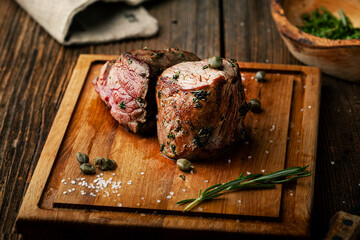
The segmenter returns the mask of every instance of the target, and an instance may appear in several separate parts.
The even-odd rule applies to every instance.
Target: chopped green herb
[[[166,145],[162,144],[160,146],[160,151],[163,151],[165,146]]]
[[[146,73],[140,73],[139,75],[143,77],[147,76],[146,75]]]
[[[230,61],[228,61],[228,62],[231,67],[235,67],[235,65]]]
[[[355,28],[352,24],[349,18],[345,15],[341,9],[338,10],[341,19],[336,18],[333,14],[323,7],[321,7],[321,13],[319,9],[315,9],[310,16],[310,14],[303,14],[302,16],[303,22],[303,26],[298,26],[301,30],[307,33],[320,37],[330,39],[360,39],[360,28]]]
[[[180,53],[180,57],[182,58],[186,57],[184,55],[184,53]]]
[[[185,180],[185,176],[183,175],[179,175],[179,177],[183,179],[184,180]]]
[[[119,105],[119,106],[121,109],[125,109],[125,103],[122,101]]]
[[[139,96],[137,99],[138,102],[142,103],[143,102],[141,98]]]
[[[180,72],[181,71],[177,71],[176,73],[175,71],[175,75],[173,75],[172,79],[175,80],[177,80],[179,78]]]
[[[131,64],[132,62],[132,61],[129,57],[127,60],[128,64]]]
[[[160,89],[158,92],[158,98],[160,99],[162,95],[162,91]]]
[[[208,65],[205,65],[201,68],[204,70],[208,68]]]
[[[156,57],[161,57],[165,54],[162,52],[157,52],[156,55]]]
[[[170,139],[174,139],[175,137],[176,136],[172,133],[169,133],[167,137]]]
[[[206,100],[206,96],[210,95],[210,92],[208,92],[204,90],[197,90],[195,91],[191,91],[192,95],[193,93],[194,95],[197,99],[203,100],[205,101]]]
[[[176,146],[172,144],[171,147],[171,149],[175,155],[176,157],[177,155],[176,150]]]
[[[230,60],[234,63],[238,62],[237,61],[237,59],[231,58]]]

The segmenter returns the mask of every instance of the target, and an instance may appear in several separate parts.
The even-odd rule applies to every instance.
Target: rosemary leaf
[[[192,208],[206,200],[210,200],[218,197],[228,192],[238,191],[240,190],[257,189],[274,188],[277,186],[274,184],[279,184],[287,182],[294,180],[298,178],[307,177],[313,174],[306,169],[309,165],[302,167],[292,167],[267,174],[253,174],[245,176],[242,172],[237,179],[221,184],[221,183],[213,185],[207,188],[202,192],[201,188],[197,199],[187,199],[176,202],[180,205],[190,203],[184,208],[183,212],[188,211],[192,209]]]

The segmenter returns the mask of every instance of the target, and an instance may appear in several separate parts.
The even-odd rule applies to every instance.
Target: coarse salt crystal
[[[80,186],[83,184],[80,182],[77,184]]]
[[[67,183],[68,182],[64,182],[62,183],[66,185]]]
[[[310,109],[313,107],[310,105],[307,107]]]
[[[117,174],[113,173],[112,175],[115,176]]]
[[[139,174],[143,175],[146,173],[142,172]]]
[[[171,196],[169,195],[166,197],[169,199],[171,199]]]
[[[248,159],[251,159],[252,157],[253,156],[248,156]]]
[[[198,211],[203,211],[203,208],[199,207],[198,206]]]
[[[65,182],[65,179],[62,179],[61,181],[62,183]]]
[[[241,221],[238,219],[237,218],[235,222],[239,223]]]
[[[117,205],[118,207],[122,207],[122,203],[118,203]]]
[[[293,196],[295,194],[291,193],[290,192],[290,196]]]
[[[75,191],[77,189],[73,188],[72,187],[72,191]]]
[[[336,163],[333,161],[329,162],[333,165]]]
[[[275,125],[272,125],[271,129],[270,127],[270,132],[274,131],[276,127]]]
[[[182,189],[183,192],[186,192],[186,189]],[[359,185],[360,187],[360,184]]]
[[[241,200],[238,200],[238,203],[241,203]]]
[[[266,171],[264,169],[260,171],[263,173]]]
[[[130,180],[126,183],[129,185],[133,184],[132,183],[132,181]]]
[[[64,191],[63,194],[67,194],[67,191]]]
[[[269,140],[270,144],[271,143],[275,142],[273,140]]]
[[[174,192],[170,192],[170,195],[174,195]]]
[[[251,173],[252,172],[247,172],[247,175],[250,175]]]
[[[146,215],[143,213],[141,213],[140,216],[144,217]]]
[[[135,204],[138,206],[140,206],[140,203]]]
[[[119,198],[120,194],[120,193],[118,193],[117,195]]]
[[[192,169],[190,172],[192,175],[194,173]]]
[[[141,197],[142,200],[144,200],[144,197]]]
[[[301,108],[300,111],[303,112],[304,110],[304,108]]]
[[[76,181],[72,180],[71,183],[72,184],[76,184]]]
[[[266,152],[264,153],[269,154],[269,151],[267,150],[264,151]]]
[[[342,201],[343,204],[347,203],[345,202],[347,201]]]
[[[231,159],[228,159],[228,163],[231,163]]]
[[[100,173],[100,176],[103,176],[103,173]]]
[[[205,184],[206,183],[210,182],[208,180],[204,180]]]
[[[73,191],[70,189],[67,191],[70,193]]]
[[[157,199],[157,203],[160,203],[162,201],[158,200]]]
[[[269,63],[269,59],[266,59],[265,62],[268,63]]]

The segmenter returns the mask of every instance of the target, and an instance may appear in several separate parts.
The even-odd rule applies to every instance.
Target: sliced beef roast
[[[241,80],[239,67],[235,60],[223,59],[221,69],[215,69],[208,67],[207,60],[180,63],[165,70],[160,76],[157,83],[156,94],[158,110],[157,129],[161,152],[171,158],[203,159],[211,157],[219,153],[227,146],[243,138],[245,133],[244,126],[244,119],[247,107],[245,96]]]
[[[156,107],[155,98],[155,86],[158,75],[165,69],[175,64],[185,61],[195,61],[200,59],[197,56],[191,53],[177,50],[172,48],[164,50],[136,50],[124,53],[115,61],[106,62],[101,69],[99,76],[93,82],[96,91],[107,106],[111,108],[110,112],[113,117],[126,129],[135,133],[148,131],[155,126]]]

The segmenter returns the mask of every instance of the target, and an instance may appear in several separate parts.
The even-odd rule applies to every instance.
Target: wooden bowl
[[[360,0],[302,0],[272,0],[271,5],[272,16],[276,24],[280,34],[293,56],[305,64],[318,67],[324,72],[330,75],[349,81],[360,83],[360,40],[356,39],[346,40],[332,40],[318,37],[304,32],[296,27],[302,25],[302,14],[311,12],[322,5],[337,17],[339,17],[338,10],[341,9],[352,22],[355,27],[360,27]]]

